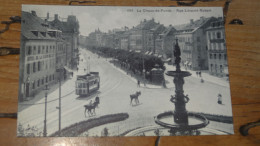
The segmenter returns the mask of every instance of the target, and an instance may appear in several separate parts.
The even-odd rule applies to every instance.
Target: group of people
[[[201,77],[202,77],[202,75],[201,71],[196,71],[197,78],[198,76]]]

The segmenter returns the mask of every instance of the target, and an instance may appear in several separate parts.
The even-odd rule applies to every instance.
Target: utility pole
[[[61,77],[60,75],[59,84],[59,137],[61,134]]]
[[[58,70],[57,68],[57,73],[58,71],[60,75],[59,76],[59,106],[55,108],[59,110],[59,137],[61,134],[61,81],[62,75],[61,77],[62,69],[64,68],[59,68]]]
[[[45,110],[44,123],[43,136],[46,137],[47,135],[47,97],[48,91],[48,87],[46,84],[44,91],[45,89]]]
[[[145,81],[146,83],[145,72],[144,59],[144,53],[142,58],[143,60],[143,70],[144,82],[144,86],[146,86],[146,85]]]

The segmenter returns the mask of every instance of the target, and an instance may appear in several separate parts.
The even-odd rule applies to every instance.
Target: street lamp
[[[60,136],[61,126],[61,76],[62,78],[61,74],[63,73],[63,68],[59,68],[55,71],[59,72],[60,76],[59,74],[59,80],[58,78],[59,82],[59,106],[55,108],[59,110],[59,134]]]
[[[46,137],[47,135],[47,124],[46,126],[47,120],[46,118],[47,114],[47,98],[48,92],[49,88],[48,90],[48,84],[47,86],[46,84],[45,89],[43,89],[45,92],[45,112],[44,123],[43,136]]]

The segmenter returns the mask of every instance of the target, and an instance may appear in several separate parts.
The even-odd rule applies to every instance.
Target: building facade
[[[162,55],[162,56],[164,60],[170,58],[172,58],[173,54],[173,51],[175,36],[176,29],[171,25],[170,26],[166,28],[163,32],[158,35],[157,36],[156,40],[155,41],[155,54],[157,54]]]
[[[38,93],[45,87],[55,83],[57,81],[56,70],[56,52],[58,36],[53,34],[53,32],[48,30],[48,24],[44,21],[38,17],[33,10],[32,13],[26,12],[22,12],[22,19],[21,21],[22,25],[21,42],[21,47],[20,70],[21,70],[19,78],[20,82],[19,89],[20,87],[19,97],[19,101],[23,101],[28,98],[33,97]]]
[[[186,68],[188,68],[194,70],[207,70],[208,68],[208,56],[207,49],[206,28],[210,26],[211,22],[215,21],[217,19],[213,17],[207,18],[201,17],[201,18],[195,21],[194,22],[191,18],[190,23],[179,26],[175,26],[175,29],[178,31],[175,33],[175,37],[179,39],[178,40],[181,51],[182,65]]]
[[[66,20],[67,21],[61,21],[59,18],[58,14],[56,14],[54,15],[54,19],[55,20],[51,21],[48,20],[51,27],[58,30],[62,31],[62,36],[66,41],[67,42],[66,47],[66,66],[72,69],[76,69],[79,61],[79,54],[78,45],[79,27],[79,23],[76,17],[77,16],[71,15],[70,14]],[[48,14],[47,17],[48,19]]]
[[[213,75],[222,77],[227,75],[227,52],[225,43],[225,39],[224,22],[222,18],[220,18],[216,21],[212,22],[210,26],[207,29],[207,37],[208,55],[209,64],[208,62],[209,73]]]

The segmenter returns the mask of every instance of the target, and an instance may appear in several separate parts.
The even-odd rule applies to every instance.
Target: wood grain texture
[[[166,137],[161,138],[159,145],[235,145],[260,145],[260,127],[254,128],[249,131],[250,135],[245,137],[240,135],[239,131],[239,127],[249,122],[253,122],[260,119],[260,4],[259,0],[233,0],[230,4],[226,24],[226,38],[227,42],[231,92],[233,109],[235,134],[228,136],[188,136]],[[42,146],[51,145],[111,145],[115,146],[128,145],[154,145],[157,137],[139,137],[89,138],[16,138],[16,119],[0,119],[0,145],[37,145]],[[0,113],[17,112],[18,79],[19,75],[19,55],[11,55],[7,56],[0,56]],[[42,4],[67,5],[69,1],[61,0],[14,0],[10,1],[4,0],[0,0],[0,21],[8,21],[10,16],[21,15],[21,4]],[[132,6],[165,6],[176,5],[176,2],[168,0],[99,0],[95,3],[90,5]],[[20,24],[12,24],[10,30],[0,35],[0,46],[19,47],[20,41]],[[214,2],[199,2],[194,6],[224,6],[225,1],[221,0]],[[230,25],[227,23],[236,18],[243,20],[244,25]],[[0,29],[4,29],[4,25],[0,24]]]

